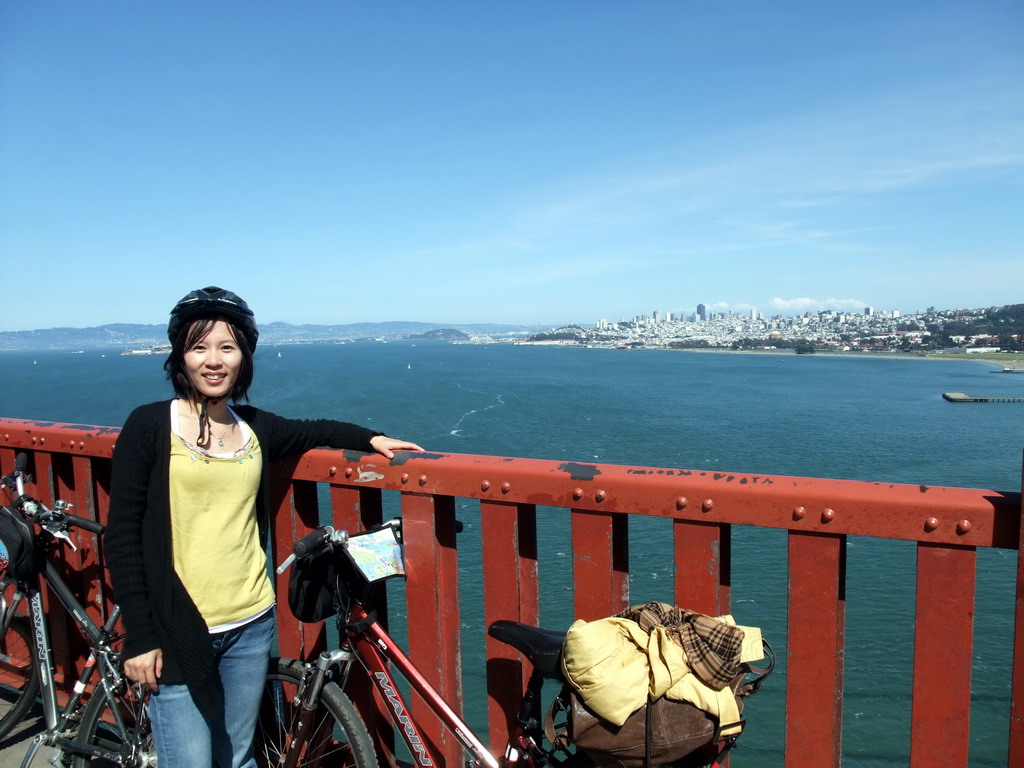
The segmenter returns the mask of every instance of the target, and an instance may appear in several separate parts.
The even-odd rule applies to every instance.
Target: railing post
[[[1011,701],[1009,731],[1009,766],[1016,768],[1024,767],[1024,461],[1022,461],[1022,498],[1018,531],[1018,556],[1015,601],[1015,615],[1012,670],[1011,679]]]
[[[333,527],[353,532],[366,530],[383,522],[381,490],[374,488],[358,488],[332,485],[330,490],[331,518]],[[394,753],[395,733],[387,714],[387,709],[381,697],[375,695],[373,686],[365,670],[357,664],[350,669],[345,691],[359,710],[374,742],[381,745],[390,753]],[[381,626],[388,627],[388,604],[386,586],[382,583],[371,587],[371,602]]]
[[[307,482],[289,482],[279,475],[274,478],[270,503],[273,517],[272,526],[272,561],[275,567],[291,554],[294,542],[314,529],[318,524],[317,494],[315,485]],[[324,624],[302,624],[295,618],[287,607],[289,571],[275,576],[275,590],[280,599],[277,613],[280,656],[302,659],[309,659],[323,647],[325,642]]]
[[[933,545],[921,543],[918,547],[917,585],[910,763],[911,768],[939,768],[968,765],[975,572],[975,549]]]
[[[484,587],[484,619],[486,628],[495,620],[504,619],[535,625],[539,619],[539,592],[538,588],[536,507],[532,505],[482,501],[481,506],[482,549]],[[524,689],[528,674],[517,650],[486,635],[489,740],[492,745],[506,744],[519,699]]]
[[[628,516],[573,509],[571,515],[573,554],[574,618],[590,621],[618,613],[628,607],[629,592],[628,539]]]
[[[90,457],[90,461],[94,508],[88,511],[80,510],[79,514],[87,515],[91,513],[94,519],[105,526],[109,517],[111,474],[111,462]],[[96,578],[96,586],[98,591],[94,599],[100,610],[104,621],[109,615],[109,610],[113,604],[112,590],[108,587],[105,571],[105,562],[103,558],[102,539],[95,536],[94,541],[97,547],[98,571]]]
[[[461,628],[458,583],[458,564],[455,540],[455,510],[453,497],[405,493],[402,497],[403,536],[406,549],[408,626],[416,629],[408,633],[409,656],[428,680],[457,713],[463,711],[461,667]],[[462,748],[452,735],[443,731],[438,721],[418,697],[413,696],[410,704],[417,722],[422,728],[422,735],[452,768],[461,766]]]
[[[786,738],[786,768],[812,768],[839,767],[841,760],[843,655],[845,622],[846,537],[812,533],[791,532],[789,538],[790,596],[787,643]]]
[[[676,519],[673,524],[675,560],[675,600],[677,605],[713,616],[730,613],[731,526],[727,525]]]

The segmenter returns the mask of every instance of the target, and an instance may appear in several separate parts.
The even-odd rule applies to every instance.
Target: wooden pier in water
[[[974,402],[1024,402],[1024,397],[1000,397],[978,396],[972,396],[959,392],[945,392],[941,395],[946,401],[957,403]]]

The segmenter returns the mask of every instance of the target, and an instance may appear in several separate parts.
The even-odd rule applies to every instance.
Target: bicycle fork
[[[336,650],[322,652],[317,659],[299,694],[299,716],[292,733],[282,768],[297,768],[302,743],[310,743],[309,735],[316,717],[316,711],[324,685],[328,682],[330,669],[337,667],[342,670],[342,679],[347,671],[347,666],[352,658],[352,652],[336,648]]]

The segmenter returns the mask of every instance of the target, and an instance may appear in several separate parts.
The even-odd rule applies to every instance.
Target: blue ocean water
[[[287,416],[340,418],[415,440],[431,450],[621,464],[1020,490],[1024,404],[949,404],[940,397],[943,391],[1024,397],[1024,375],[993,374],[994,366],[972,360],[939,361],[902,357],[840,357],[394,342],[260,348],[252,402]],[[915,547],[904,543],[852,537],[848,545],[847,647],[845,656],[844,765],[906,765],[909,746]],[[159,356],[125,357],[111,351],[0,353],[0,414],[10,417],[118,426],[136,404],[170,396]],[[739,622],[760,626],[780,651],[780,682],[750,702],[748,731],[733,759],[733,765],[782,765],[785,712],[781,681],[785,666],[786,538],[782,532],[734,529],[733,612]],[[978,556],[971,764],[1005,764],[1016,551],[981,551]],[[542,510],[540,550],[544,624],[567,627],[571,556],[562,510]],[[671,600],[672,567],[664,520],[631,525],[631,601]],[[461,554],[466,692],[470,724],[482,727],[482,586],[478,559],[469,544]],[[465,502],[459,510],[471,532],[480,513]]]

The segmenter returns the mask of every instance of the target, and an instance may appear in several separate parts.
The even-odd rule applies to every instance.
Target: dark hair
[[[253,354],[246,340],[245,333],[230,319],[223,316],[211,316],[193,320],[183,325],[172,342],[172,348],[164,364],[168,380],[171,382],[177,397],[197,402],[201,397],[189,378],[184,358],[186,352],[209,334],[217,320],[225,322],[242,354],[242,360],[236,381],[229,396],[235,401],[248,400],[248,391],[252,383],[254,372]]]

